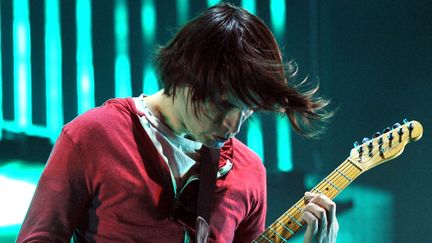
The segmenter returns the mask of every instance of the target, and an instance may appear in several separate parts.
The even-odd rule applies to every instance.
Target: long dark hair
[[[221,3],[210,8],[194,19],[184,25],[167,45],[159,48],[156,58],[157,69],[160,81],[164,87],[164,94],[175,97],[177,88],[188,87],[190,101],[196,106],[205,101],[217,102],[221,95],[229,92],[251,107],[257,107],[262,110],[279,112],[288,116],[294,129],[304,135],[312,137],[320,132],[316,125],[321,121],[327,120],[333,114],[324,110],[329,102],[316,95],[318,87],[307,90],[301,90],[307,82],[303,82],[299,85],[292,85],[288,82],[297,71],[292,62],[283,63],[280,49],[272,33],[262,20],[243,9],[227,3]]]

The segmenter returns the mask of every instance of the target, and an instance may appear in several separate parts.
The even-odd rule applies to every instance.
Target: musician
[[[255,111],[273,111],[288,116],[294,129],[302,134],[311,135],[316,132],[310,124],[326,119],[329,113],[324,110],[328,102],[315,95],[316,90],[301,92],[298,87],[288,84],[291,71],[283,64],[280,50],[270,30],[260,19],[241,8],[223,3],[210,8],[182,27],[170,42],[158,50],[156,61],[159,78],[164,88],[155,94],[123,99],[112,99],[76,118],[65,126],[53,149],[40,180],[18,237],[17,242],[69,242],[72,235],[77,242],[187,242],[197,236],[198,242],[250,242],[258,238],[258,243],[267,241],[258,237],[265,229],[266,205],[266,174],[261,159],[244,144],[235,138],[243,123],[252,116]],[[306,192],[305,197],[308,202],[302,213],[301,221],[306,224],[305,242],[335,242],[338,229],[334,202],[325,196]],[[213,162],[203,159],[205,147],[221,154],[214,164],[216,168],[215,188],[211,195],[210,220],[191,218],[189,213],[197,209],[197,198],[201,171],[202,166]]]

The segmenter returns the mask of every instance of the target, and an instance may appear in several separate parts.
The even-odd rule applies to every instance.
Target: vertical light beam
[[[128,17],[127,0],[116,0],[115,3],[114,17],[115,21],[115,31],[114,29],[115,37],[116,56],[115,63],[115,97],[129,97],[132,95],[131,80],[131,71],[129,55],[129,38]]]
[[[141,21],[142,28],[143,32],[143,38],[146,45],[146,49],[152,49],[154,42],[156,34],[156,12],[155,7],[154,0],[142,0]],[[153,94],[159,90],[159,87],[154,69],[149,58],[145,58],[144,66],[143,71],[143,93],[149,95]]]
[[[147,45],[152,45],[154,42],[156,30],[156,12],[154,4],[154,0],[142,0],[141,17],[141,23],[144,40]]]
[[[209,7],[217,4],[221,1],[219,0],[207,0],[207,4]]]
[[[187,21],[189,17],[189,0],[177,0],[177,21],[178,25],[181,25]]]
[[[60,23],[59,8],[59,0],[45,0],[45,17],[46,21],[45,26],[45,53],[46,87],[46,115],[48,134],[46,134],[53,143],[57,139],[64,121],[63,120],[63,114],[62,81],[62,55]]]
[[[290,125],[289,120],[285,117],[279,117],[279,115],[276,119],[277,147],[277,158],[278,156],[277,166],[280,171],[287,172],[293,170],[292,152],[291,135]],[[279,41],[283,40],[285,34],[286,22],[286,5],[285,0],[270,0],[270,11],[271,23],[272,29],[275,34],[276,38]]]
[[[151,95],[155,93],[159,90],[159,87],[156,74],[154,69],[152,65],[151,64],[147,64],[144,70],[144,76],[143,81],[144,79],[143,86],[143,93],[147,95]]]
[[[280,38],[284,35],[285,31],[286,8],[286,5],[285,0],[270,0],[271,23],[273,31],[275,32],[276,36]]]
[[[3,87],[2,89],[3,85],[2,74],[3,76],[2,67],[2,57],[1,52],[2,54],[2,47],[1,49],[2,43],[2,38],[1,27],[0,29],[0,141],[2,140],[2,136],[3,132],[2,133],[3,127]],[[1,25],[1,1],[0,3],[0,27]]]
[[[293,170],[292,156],[291,133],[289,125],[289,120],[285,117],[277,116],[276,120],[277,136],[277,166],[280,171],[284,172],[288,172]]]
[[[241,2],[241,6],[250,12],[250,13],[255,14],[256,14],[256,0],[242,0]]]
[[[264,161],[265,161],[264,154],[264,147],[263,140],[262,127],[261,120],[259,116],[255,116],[252,120],[249,121],[247,131],[247,143],[248,147],[258,154],[259,157]]]
[[[76,10],[77,32],[77,91],[78,113],[79,115],[95,106],[94,89],[94,79],[92,47],[91,16],[91,0],[77,0]]]
[[[14,64],[14,110],[15,122],[20,131],[23,131],[32,124],[32,106],[31,102],[32,98],[31,87],[31,43],[29,17],[29,5],[28,0],[13,0],[13,42]]]

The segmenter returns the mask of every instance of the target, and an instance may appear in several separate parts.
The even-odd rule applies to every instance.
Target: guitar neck
[[[374,134],[373,139],[364,141],[361,145],[356,142],[354,147],[350,153],[350,157],[346,160],[315,187],[310,191],[323,194],[332,199],[333,199],[362,173],[378,165],[395,158],[402,153],[406,144],[410,142],[419,140],[422,136],[423,132],[422,126],[419,122],[415,121],[408,122],[405,118],[403,126],[398,123],[392,126],[393,129],[388,128],[384,129],[383,134],[379,132]],[[284,242],[291,238],[303,226],[300,220],[302,212],[306,205],[304,196],[272,224],[253,242]]]
[[[252,242],[284,242],[292,237],[296,232],[300,230],[303,225],[300,221],[300,216],[301,218],[303,208],[306,206],[304,197],[303,197],[273,223],[255,240]],[[316,186],[310,191],[323,194],[332,199],[334,198],[362,173],[362,169],[347,159]]]

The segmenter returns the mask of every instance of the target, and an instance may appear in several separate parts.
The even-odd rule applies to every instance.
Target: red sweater
[[[139,121],[133,99],[110,99],[103,106],[93,109],[78,117],[64,127],[54,147],[38,184],[36,191],[16,242],[69,242],[73,233],[79,242],[183,242],[185,235],[184,226],[170,219],[170,214],[174,196],[173,186],[168,165],[162,159]],[[249,242],[264,230],[266,210],[266,181],[265,170],[259,157],[238,140],[230,139],[221,150],[220,166],[224,165],[228,158],[234,165],[227,175],[217,180],[214,208],[212,212],[210,242]]]

